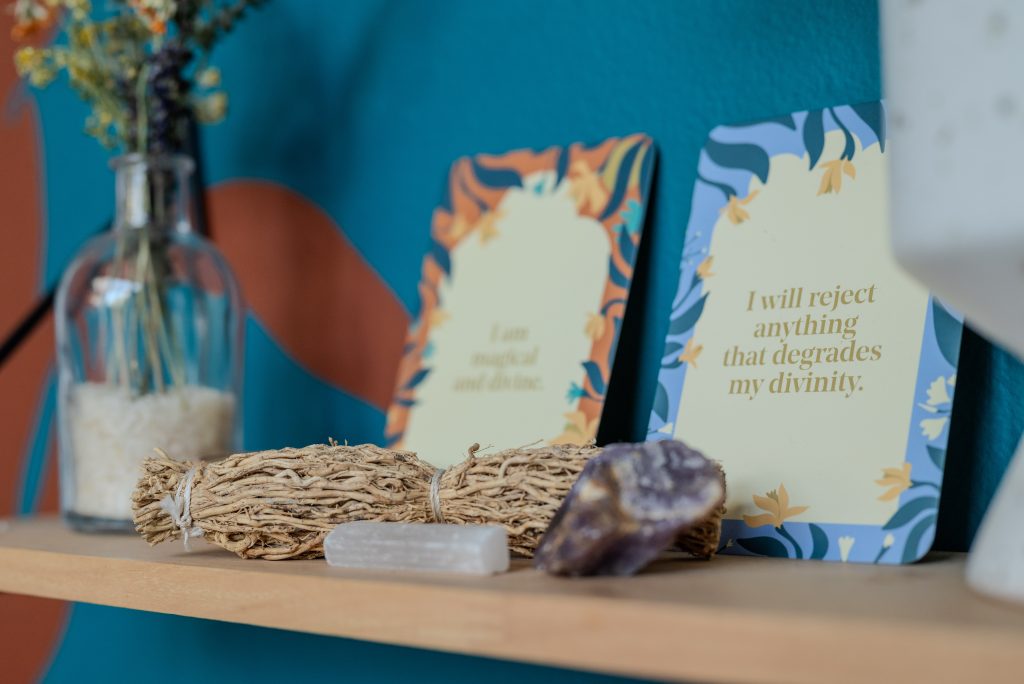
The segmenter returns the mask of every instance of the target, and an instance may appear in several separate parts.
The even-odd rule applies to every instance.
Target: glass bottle
[[[112,161],[116,174],[116,214],[111,230],[86,243],[64,274],[55,301],[59,385],[58,402],[61,510],[66,522],[78,531],[129,531],[133,528],[131,498],[144,460],[156,447],[181,460],[211,459],[239,450],[241,433],[240,409],[243,351],[243,311],[237,283],[219,250],[193,230],[191,179],[194,164],[189,157],[126,155]]]

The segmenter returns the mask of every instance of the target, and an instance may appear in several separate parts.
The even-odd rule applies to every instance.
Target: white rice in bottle
[[[132,398],[122,387],[100,383],[84,383],[72,389],[68,423],[73,452],[74,504],[71,512],[84,516],[116,520],[131,520],[131,495],[140,474],[140,463],[158,447],[177,459],[190,460],[223,456],[231,452],[234,424],[235,400],[230,393],[206,387],[191,385]]]

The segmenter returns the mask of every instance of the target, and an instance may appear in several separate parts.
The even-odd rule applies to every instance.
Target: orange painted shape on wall
[[[397,367],[402,351],[409,316],[395,296],[324,211],[298,193],[273,182],[252,180],[228,181],[211,189],[208,196],[213,239],[225,254],[240,282],[246,303],[282,348],[313,375],[385,411],[390,401]]]
[[[2,220],[4,247],[0,252],[0,336],[5,336],[32,307],[38,295],[42,243],[44,239],[41,182],[35,109],[32,99],[20,93],[12,57],[16,47],[9,37],[13,16],[0,11],[0,207],[4,208]],[[14,513],[24,465],[35,435],[37,415],[54,354],[52,316],[32,334],[0,370],[0,517]],[[0,593],[0,647],[3,681],[18,684],[38,681],[57,644],[67,610],[67,603]],[[55,467],[51,448],[40,511],[56,511]]]

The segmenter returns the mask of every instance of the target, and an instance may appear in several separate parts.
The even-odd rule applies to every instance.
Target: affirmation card
[[[886,198],[888,150],[881,102],[801,112],[744,126],[721,126],[712,131],[701,154],[682,261],[680,286],[673,305],[649,430],[650,439],[680,438],[723,464],[729,481],[722,541],[732,553],[875,563],[907,563],[928,551],[934,536],[961,332],[961,320],[901,270],[890,253]]]
[[[479,155],[458,160],[451,168],[445,202],[433,214],[430,248],[422,265],[420,311],[410,328],[387,424],[388,445],[413,451],[440,468],[463,460],[471,443],[502,449],[542,442],[582,444],[593,440],[598,429],[640,242],[654,153],[649,137],[638,134],[607,140],[595,146],[578,144],[541,151],[521,150],[502,155]]]

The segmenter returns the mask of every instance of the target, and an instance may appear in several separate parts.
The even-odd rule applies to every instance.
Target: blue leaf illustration
[[[601,315],[606,315],[611,308],[612,307],[618,304],[624,305],[627,301],[623,298],[613,298],[604,304],[600,310]]]
[[[951,366],[956,367],[958,361],[962,331],[962,326],[945,308],[934,296],[932,302],[933,324],[936,340],[942,355]]]
[[[645,152],[643,157],[639,182],[639,189],[643,196],[646,196],[649,185],[650,178],[653,167],[655,155],[652,148],[648,148]],[[649,140],[646,140],[644,144],[649,146]]]
[[[451,262],[449,252],[442,244],[435,240],[432,240],[430,251],[431,256],[441,269],[450,277],[451,275]]]
[[[761,536],[763,537],[740,538],[735,541],[742,548],[756,555],[785,558],[789,558],[789,552],[783,543],[771,537]]]
[[[684,349],[684,345],[675,342],[671,342],[666,345],[662,355],[663,358],[670,355],[674,357],[681,353]]]
[[[581,364],[585,370],[588,378],[592,387],[597,394],[604,396],[606,387],[605,381],[597,364],[593,361],[586,361]]]
[[[555,186],[557,187],[560,182],[564,178],[569,166],[570,153],[569,148],[562,148],[559,153],[556,165],[556,175]]]
[[[639,234],[642,227],[643,212],[643,208],[641,204],[635,200],[631,199],[626,202],[626,208],[621,211],[620,215],[625,222],[625,226],[626,230],[630,236]]]
[[[810,557],[812,559],[823,559],[827,553],[829,546],[829,542],[828,537],[824,530],[819,526],[812,523],[809,527],[813,543],[813,547]]]
[[[944,449],[940,449],[930,445],[927,445],[928,454],[931,460],[938,469],[943,470],[946,456],[946,452]]]
[[[498,188],[521,187],[522,183],[520,175],[514,169],[500,168],[491,168],[483,166],[478,162],[476,158],[471,158],[471,162],[474,175],[479,182],[484,185],[491,188]]]
[[[809,169],[813,169],[820,158],[824,147],[824,134],[823,113],[821,109],[809,111],[805,120],[802,136],[805,147],[809,155]]]
[[[760,179],[762,183],[766,182],[768,177],[770,162],[767,152],[757,145],[742,143],[721,143],[709,137],[705,145],[704,150],[710,160],[719,166],[729,168],[736,168],[748,170]]]
[[[844,149],[839,158],[849,160],[853,159],[856,147],[854,137],[847,127],[842,122],[833,108],[828,109],[833,119],[844,135],[845,142]]]
[[[879,142],[880,150],[884,152],[886,139],[885,113],[882,104],[878,102],[851,105],[851,109],[871,128]]]
[[[617,349],[619,338],[621,333],[622,321],[621,317],[615,316],[617,317],[613,317],[613,323],[614,329],[612,342],[609,349],[609,356],[608,360],[610,369],[613,365],[614,361],[614,355]]]
[[[697,180],[713,187],[719,190],[725,195],[725,199],[727,200],[732,197],[737,195],[736,190],[731,186],[727,184],[710,180],[704,177],[698,173]]]
[[[668,423],[669,401],[667,392],[663,384],[660,381],[657,386],[653,409],[654,414],[664,423]]]
[[[938,499],[935,497],[922,497],[912,500],[901,506],[883,527],[884,530],[889,530],[901,527],[912,521],[916,516],[925,511],[931,511],[936,509],[938,504]]]
[[[609,276],[611,281],[616,285],[620,287],[627,288],[629,287],[629,280],[619,269],[615,263],[614,257],[609,257]]]
[[[457,177],[457,182],[463,194],[474,202],[482,214],[485,213],[489,210],[487,203],[476,194],[467,184],[465,178],[465,174],[460,173]]]
[[[625,262],[630,264],[634,264],[636,249],[627,226],[627,230],[620,231],[618,239],[619,250]]]
[[[919,549],[923,538],[929,531],[933,531],[936,521],[937,516],[933,514],[920,520],[907,536],[903,551],[902,560],[903,563],[911,563],[921,558],[927,551],[930,546],[930,542],[934,539],[934,534],[924,550]]]
[[[669,334],[676,335],[687,331],[693,328],[703,311],[708,294],[704,294],[698,300],[679,316],[671,321],[669,328]]]
[[[416,387],[426,378],[430,371],[430,368],[424,368],[417,371],[406,383],[403,387],[404,390],[410,390]]]
[[[616,175],[615,186],[612,191],[610,198],[598,220],[603,221],[612,215],[619,207],[628,189],[628,182],[631,175],[632,166],[638,152],[646,144],[641,142],[633,146],[624,156],[620,164]]]

